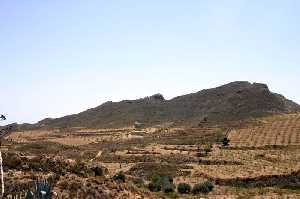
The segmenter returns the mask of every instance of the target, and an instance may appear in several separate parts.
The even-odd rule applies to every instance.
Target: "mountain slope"
[[[246,119],[252,117],[258,117],[276,113],[288,113],[300,111],[300,106],[278,94],[272,93],[266,85],[256,83],[252,84],[248,82],[233,82],[216,88],[204,90],[194,93],[177,97],[170,100],[165,100],[161,94],[157,94],[146,98],[135,100],[126,100],[119,102],[107,102],[99,106],[77,114],[55,119],[46,119],[39,122],[36,126],[63,127],[99,127],[103,128],[110,127],[118,127],[131,126],[135,121],[139,121],[149,125],[167,122],[174,122],[178,124],[197,124],[204,119],[217,122],[224,121]]]

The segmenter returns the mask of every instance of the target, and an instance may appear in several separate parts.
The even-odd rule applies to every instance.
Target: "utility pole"
[[[0,149],[0,165],[1,181],[1,198],[3,198],[4,194],[4,178],[3,165],[3,161],[1,147]],[[13,125],[10,125],[0,130],[0,148],[2,145],[2,139],[6,136],[13,131]],[[6,120],[6,117],[4,115],[0,115],[0,121]]]
[[[1,148],[0,150],[0,164],[1,180],[1,195],[3,198],[4,194],[4,181],[3,166],[3,162]],[[6,117],[3,115],[0,116],[1,120],[6,120]],[[2,144],[0,139],[0,148],[1,146]]]

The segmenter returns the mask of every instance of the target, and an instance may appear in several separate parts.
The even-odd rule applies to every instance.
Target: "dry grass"
[[[117,129],[89,129],[77,128],[66,131],[55,130],[51,131],[37,131],[17,132],[10,135],[7,139],[8,150],[14,150],[31,155],[49,154],[62,156],[66,159],[79,159],[88,163],[99,163],[107,167],[109,177],[122,170],[130,177],[151,173],[149,165],[154,165],[157,172],[165,172],[174,167],[174,183],[186,182],[192,185],[208,179],[221,179],[252,178],[270,175],[290,174],[291,172],[300,170],[300,114],[289,114],[263,118],[258,122],[249,123],[242,128],[237,128],[229,133],[230,147],[226,148],[219,147],[220,140],[225,134],[227,129],[223,127],[211,126],[192,128],[167,128],[155,127],[136,131],[131,128]],[[255,188],[243,189],[221,186],[216,186],[216,190],[209,194],[206,198],[297,198],[298,192],[294,193],[290,190],[283,191],[275,187],[260,189]],[[197,156],[198,152],[209,144],[213,144],[212,151],[205,157]],[[130,171],[135,168],[133,176],[129,176]],[[190,195],[185,198],[195,198],[199,197]],[[161,165],[169,165],[165,168],[159,167]],[[276,145],[276,148],[268,147],[270,145]],[[10,140],[14,142],[9,145]]]
[[[198,176],[208,176],[212,178],[220,178],[255,177],[263,175],[288,174],[294,171],[300,170],[300,149],[286,150],[231,150],[223,149],[221,150],[212,152],[210,156],[202,159],[211,160],[215,160],[236,161],[241,163],[241,165],[199,165],[193,164],[194,170],[193,175]]]
[[[232,130],[229,134],[229,139],[231,140],[230,145],[234,147],[258,147],[270,145],[281,145],[285,146],[290,145],[300,145],[300,114],[291,114],[287,115],[283,115],[264,118],[262,121],[262,125],[249,128],[236,130]]]

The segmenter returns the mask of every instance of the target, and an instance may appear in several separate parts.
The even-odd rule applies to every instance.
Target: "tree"
[[[0,116],[1,120],[6,120],[6,117],[3,115]]]

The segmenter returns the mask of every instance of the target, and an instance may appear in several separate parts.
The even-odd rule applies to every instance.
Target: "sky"
[[[0,0],[0,77],[1,81],[0,102],[0,112],[8,118],[7,123],[35,122],[48,117],[54,118],[83,111],[109,101],[119,101],[125,99],[135,99],[162,92],[166,99],[239,80],[266,83],[273,92],[280,93],[300,104],[300,24],[300,1],[296,0],[153,0],[71,0],[25,0]]]

